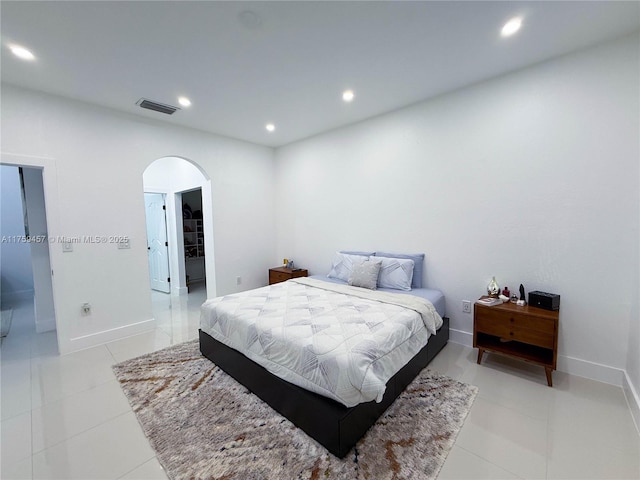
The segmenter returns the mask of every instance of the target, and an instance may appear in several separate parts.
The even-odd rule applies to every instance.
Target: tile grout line
[[[467,448],[457,445],[456,447],[481,460],[493,466],[514,476],[520,479],[526,478],[521,476],[502,466],[497,464],[482,456],[472,451]]]
[[[496,467],[513,475],[518,478],[523,478],[518,475],[495,463],[459,445],[456,446],[462,449],[472,455],[483,460]],[[469,362],[465,367],[460,377],[462,379],[467,372],[474,364]],[[478,389],[477,398],[485,398],[481,394],[481,390],[479,386]],[[466,421],[470,415],[476,402],[474,401],[468,414]],[[506,407],[500,405],[504,408],[508,408]]]
[[[550,426],[551,408],[551,403],[549,400],[547,403],[546,434],[545,457],[545,479],[549,479],[549,458],[551,454],[551,430]]]
[[[29,370],[30,378],[30,386],[29,390],[30,394],[30,399],[31,411],[30,409],[31,417],[31,430],[30,434],[31,442],[31,478],[34,479],[34,470],[35,466],[34,459],[34,436],[33,432],[34,426],[33,415],[34,411],[33,398],[34,393],[33,392],[33,357],[31,354],[30,359],[30,366]]]
[[[113,362],[111,365],[112,368],[115,364],[119,363],[115,358],[114,354],[113,353],[109,347],[109,343],[112,343],[110,342],[108,343],[106,343],[105,346],[110,355],[113,360]]]
[[[34,383],[33,374],[33,364],[34,360],[33,355],[34,354],[33,347],[33,337],[29,342],[29,393],[30,415],[30,433],[29,431],[30,439],[30,454],[30,470],[31,478],[34,479],[34,429],[34,421],[33,416],[34,410],[33,399],[34,395],[33,388]],[[34,316],[34,324],[35,322],[35,314]]]
[[[115,480],[119,480],[130,474],[132,472],[154,459],[159,463],[158,458],[157,460],[157,455],[154,455],[152,458],[146,460],[140,464],[115,479]],[[164,468],[161,466],[163,472],[165,472]],[[154,453],[155,454],[155,449],[154,451],[153,449]]]
[[[61,444],[69,441],[96,428],[100,427],[107,423],[130,413],[135,413],[131,408],[130,410],[119,414],[104,421],[100,423],[78,432],[68,437],[58,441],[32,454],[32,458],[45,452]]]
[[[546,414],[544,419],[532,416],[520,410],[504,404],[484,395],[481,388],[477,386],[478,390],[477,397],[498,407],[503,408],[515,414],[523,417],[540,424],[544,423],[544,429],[545,439],[544,448],[545,478],[547,478],[548,452],[548,438],[549,406],[548,398],[546,401]],[[492,461],[487,458],[457,444],[458,447],[498,468],[511,474],[518,478],[526,478],[514,473],[509,469]],[[477,364],[474,362],[468,362],[459,380],[473,385],[473,383],[470,379],[465,378],[465,375],[470,374]],[[472,414],[473,407],[469,414]],[[477,404],[474,401],[474,406]]]
[[[515,408],[498,401],[493,398],[485,396],[480,394],[480,388],[479,390],[478,397],[483,399],[494,404],[507,409],[514,413],[519,414],[528,418],[534,420],[538,422],[548,422],[548,412],[544,419],[537,417],[533,416]]]

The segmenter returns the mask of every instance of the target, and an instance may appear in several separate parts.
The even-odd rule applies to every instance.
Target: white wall
[[[619,384],[628,358],[630,328],[634,271],[638,269],[639,108],[638,35],[576,53],[354,125],[281,148],[276,151],[277,258],[290,257],[314,274],[327,272],[334,250],[355,249],[426,253],[426,285],[444,290],[454,340],[471,344],[472,316],[461,312],[461,301],[482,295],[493,274],[501,285],[516,291],[521,282],[528,292],[537,289],[561,294],[559,369]]]
[[[30,244],[20,239],[25,236],[23,204],[18,167],[3,165],[0,168],[0,187],[1,193],[0,202],[1,206],[0,217],[0,235],[3,239],[0,245],[1,278],[0,283],[2,300],[5,305],[17,298],[27,298],[33,295],[33,278],[31,266]]]
[[[78,243],[72,253],[63,253],[61,245],[53,245],[51,251],[59,344],[62,354],[142,331],[153,327],[149,286],[142,174],[146,167],[158,158],[172,155],[187,158],[199,164],[211,179],[211,195],[214,212],[215,262],[218,295],[236,291],[235,277],[243,271],[244,289],[266,285],[267,271],[275,255],[275,234],[273,196],[274,171],[272,149],[125,114],[8,85],[2,85],[2,153],[51,157],[56,172],[42,172],[49,179],[56,178],[57,193],[53,199],[44,185],[48,203],[56,206],[56,215],[49,217],[49,236],[98,236],[127,235],[131,240],[131,250],[118,250],[116,244]],[[94,308],[91,316],[82,316],[80,306],[89,301]]]
[[[626,367],[626,376],[623,383],[624,390],[633,415],[636,427],[640,433],[640,316],[639,312],[640,306],[640,286],[637,286],[634,298],[634,307],[632,313],[630,328],[628,338],[628,349]]]
[[[637,430],[640,434],[640,235],[638,235],[638,239],[635,264],[636,266],[632,302],[632,310],[628,340],[628,346],[626,366],[626,376],[623,384],[625,393],[632,412]],[[636,192],[636,200],[640,205],[640,188]]]

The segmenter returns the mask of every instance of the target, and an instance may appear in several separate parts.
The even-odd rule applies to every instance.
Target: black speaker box
[[[537,291],[529,292],[528,301],[528,305],[548,310],[559,310],[560,302],[560,295],[545,292]]]

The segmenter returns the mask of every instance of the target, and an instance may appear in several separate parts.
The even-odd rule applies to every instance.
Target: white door
[[[148,255],[151,289],[166,293],[170,293],[169,265],[167,235],[166,220],[165,194],[156,193],[144,193],[145,203],[148,250]]]
[[[34,310],[36,333],[42,333],[56,329],[53,293],[52,271],[50,260],[49,241],[38,241],[30,243],[34,293]],[[42,169],[22,167],[22,171],[26,213],[29,235],[38,239],[47,237],[47,224]]]

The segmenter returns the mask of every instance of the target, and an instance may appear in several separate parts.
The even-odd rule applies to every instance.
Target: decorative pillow
[[[423,269],[425,255],[424,253],[420,254],[399,254],[383,252],[376,252],[375,255],[377,257],[400,258],[401,259],[410,259],[414,261],[414,269],[412,282],[411,287],[414,288],[422,288],[423,284]]]
[[[353,269],[352,274],[348,281],[349,285],[366,288],[373,290],[375,290],[377,286],[378,277],[381,267],[382,262],[378,260],[373,260],[374,257],[370,257],[372,258],[354,266]]]
[[[382,260],[381,268],[378,279],[378,287],[402,290],[411,290],[414,267],[414,261],[410,259],[404,259],[376,256],[371,258]]]
[[[327,277],[339,279],[348,282],[353,270],[354,265],[358,265],[369,259],[365,256],[345,254],[336,251],[336,255],[333,260],[331,269]]]

